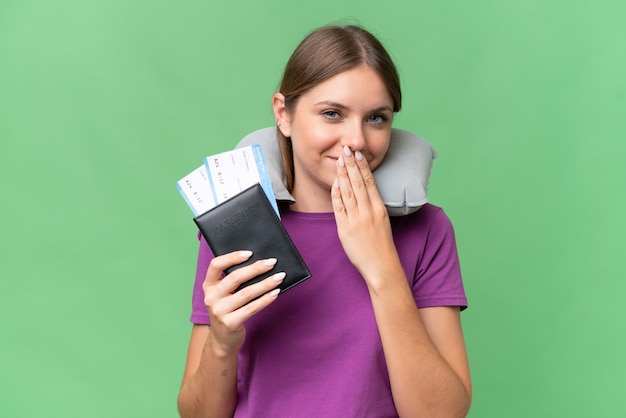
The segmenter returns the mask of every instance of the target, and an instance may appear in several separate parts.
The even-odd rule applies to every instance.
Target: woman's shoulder
[[[426,203],[419,209],[411,214],[400,216],[394,216],[390,218],[393,224],[400,224],[404,226],[407,224],[421,225],[425,226],[440,225],[447,225],[452,223],[442,208],[433,204]]]
[[[446,213],[441,207],[431,204],[426,204],[417,211],[407,215],[394,217],[390,218],[394,237],[398,245],[403,242],[414,243],[417,241],[433,241],[446,240],[451,237],[454,240],[454,229],[452,223]]]

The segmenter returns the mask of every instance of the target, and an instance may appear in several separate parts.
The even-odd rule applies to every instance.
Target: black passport
[[[248,265],[260,259],[276,258],[277,262],[273,269],[246,282],[239,286],[237,290],[260,281],[278,272],[286,272],[286,277],[278,287],[283,292],[300,283],[310,277],[310,272],[277,215],[261,186],[257,183],[193,219],[216,257],[217,256],[240,250],[249,250],[254,253],[249,259],[226,270],[227,274],[238,268]]]

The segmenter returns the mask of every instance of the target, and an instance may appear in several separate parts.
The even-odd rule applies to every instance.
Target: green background
[[[619,0],[414,1],[322,0],[312,3],[291,1],[105,0],[1,0],[0,7],[0,172],[2,200],[0,223],[0,416],[10,417],[173,417],[190,328],[188,320],[197,244],[192,215],[175,188],[175,181],[199,165],[204,156],[231,148],[245,133],[273,124],[270,101],[290,51],[311,28],[344,19],[364,24],[383,39],[400,70],[406,99],[394,126],[414,131],[429,140],[439,152],[430,186],[431,202],[444,207],[455,225],[470,308],[462,315],[474,379],[475,397],[470,417],[622,417],[626,408],[626,325],[622,305],[626,291],[624,252],[625,156],[626,2]]]

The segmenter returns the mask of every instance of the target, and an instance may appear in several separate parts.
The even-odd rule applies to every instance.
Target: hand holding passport
[[[285,280],[277,287],[283,292],[310,277],[310,272],[281,222],[279,218],[269,179],[260,147],[251,146],[207,157],[204,165],[179,181],[177,185],[179,190],[196,216],[194,221],[213,252],[216,256],[239,250],[249,250],[254,253],[249,259],[226,270],[225,274],[261,259],[276,258],[277,262],[273,269],[242,284],[237,290],[260,281],[278,272],[286,272]],[[215,177],[220,187],[215,187]],[[237,170],[237,164],[244,166]]]

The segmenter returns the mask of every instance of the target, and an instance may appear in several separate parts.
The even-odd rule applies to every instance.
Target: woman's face
[[[368,161],[372,171],[380,164],[389,146],[393,113],[393,101],[384,83],[375,71],[366,66],[360,66],[338,74],[316,86],[300,97],[292,112],[286,110],[275,112],[284,136],[291,137],[293,151],[295,180],[293,194],[298,202],[299,197],[315,195],[330,198],[329,192],[336,175],[337,160],[346,145],[354,151],[360,151]],[[277,93],[274,98],[275,111],[281,99],[282,95]]]

